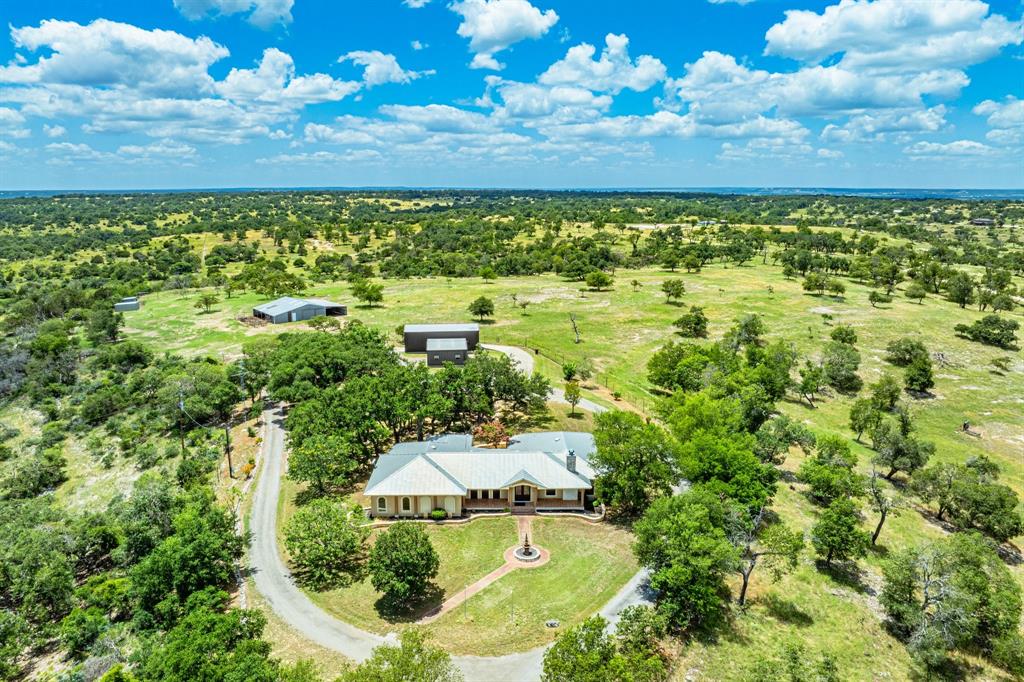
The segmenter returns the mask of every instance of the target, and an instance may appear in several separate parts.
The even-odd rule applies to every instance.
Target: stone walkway
[[[501,566],[460,591],[443,602],[440,606],[417,622],[421,624],[427,624],[458,607],[471,597],[492,584],[506,574],[519,568],[528,569],[539,567],[547,563],[550,559],[550,553],[545,549],[538,547],[534,547],[541,555],[538,560],[530,562],[521,561],[514,556],[515,550],[522,545],[524,539],[527,535],[532,533],[532,517],[528,516],[517,517],[518,537],[518,543],[507,549],[504,554],[505,563]]]

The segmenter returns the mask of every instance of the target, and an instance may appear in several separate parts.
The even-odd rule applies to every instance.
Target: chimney
[[[576,473],[576,456],[573,450],[569,450],[566,457],[566,465],[567,469],[571,472]]]

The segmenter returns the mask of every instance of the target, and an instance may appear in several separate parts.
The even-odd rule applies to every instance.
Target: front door
[[[529,486],[521,485],[514,488],[514,501],[517,503],[528,503],[531,499],[531,489]]]

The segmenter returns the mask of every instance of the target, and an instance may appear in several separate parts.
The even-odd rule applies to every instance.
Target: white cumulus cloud
[[[458,35],[470,40],[470,50],[475,53],[470,67],[500,70],[505,66],[496,60],[494,55],[525,39],[535,39],[544,35],[560,19],[554,10],[541,11],[527,0],[457,0],[450,5],[451,10],[463,17],[457,31]]]
[[[255,69],[232,69],[222,82],[217,83],[216,91],[226,99],[243,102],[251,101],[280,104],[288,106],[303,106],[307,104],[340,100],[360,89],[359,82],[337,80],[328,75],[322,73],[296,77],[293,57],[275,48],[268,48],[264,52],[260,62]]]
[[[0,83],[24,84],[43,83],[100,87],[122,86],[156,94],[202,93],[211,91],[214,81],[207,71],[210,66],[230,54],[226,48],[205,37],[193,39],[172,31],[162,30],[147,30],[128,24],[98,19],[85,26],[72,21],[44,20],[36,27],[29,26],[11,29],[11,37],[16,47],[32,51],[45,50],[46,54],[33,63],[0,66]]]
[[[353,51],[341,56],[337,62],[351,62],[364,68],[363,83],[369,88],[388,83],[408,83],[421,77],[434,74],[434,70],[420,71],[406,70],[402,68],[394,55],[375,50],[373,51]]]
[[[973,113],[980,116],[985,116],[990,129],[986,136],[990,141],[1000,144],[1016,144],[1024,142],[1024,101],[1011,95],[1006,97],[1003,101],[986,100],[973,107]]]
[[[905,148],[903,152],[913,157],[925,158],[930,157],[975,157],[991,155],[997,151],[992,147],[976,141],[963,139],[947,143],[942,143],[922,141]]]
[[[628,53],[629,38],[624,35],[608,34],[605,39],[605,47],[598,59],[593,59],[597,49],[592,45],[585,43],[570,48],[564,58],[551,65],[538,79],[543,85],[567,85],[578,86],[592,90],[616,94],[625,88],[640,92],[665,79],[667,69],[661,61],[650,55],[642,55],[632,62]]]

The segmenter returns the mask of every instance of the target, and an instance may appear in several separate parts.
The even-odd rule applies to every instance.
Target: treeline
[[[889,346],[888,361],[907,370],[907,385],[887,373],[854,404],[850,425],[858,438],[868,431],[873,454],[871,476],[861,474],[849,439],[839,434],[815,434],[799,423],[776,413],[775,404],[788,395],[813,400],[829,386],[846,393],[861,392],[856,334],[849,327],[837,326],[821,357],[801,359],[786,341],[765,342],[761,320],[751,315],[738,320],[720,342],[671,344],[650,358],[650,379],[673,392],[661,404],[658,424],[621,411],[597,416],[596,496],[617,513],[634,520],[636,558],[652,571],[652,585],[657,591],[657,612],[671,632],[698,636],[720,634],[730,628],[731,601],[742,607],[752,580],[777,579],[795,569],[809,544],[820,570],[831,575],[856,576],[856,563],[881,539],[886,521],[908,509],[914,497],[957,531],[950,538],[906,549],[885,562],[881,600],[891,632],[906,643],[915,661],[931,675],[957,669],[953,653],[981,655],[1014,674],[1024,674],[1024,644],[1019,631],[1022,592],[999,555],[999,544],[1024,531],[1016,494],[998,481],[1000,467],[982,456],[958,464],[930,464],[936,447],[916,435],[911,411],[901,396],[926,370],[919,364],[929,356],[921,344],[904,339]],[[791,529],[773,506],[782,464],[794,446],[806,454],[795,476],[801,491],[818,511],[808,534]],[[753,660],[750,679],[776,679],[791,666],[817,670],[818,679],[843,679],[827,652],[817,665],[801,649],[797,660]],[[561,667],[569,649],[576,676],[585,677],[595,656],[594,644],[575,631],[560,638]],[[861,529],[868,520],[874,532]],[[900,476],[901,486],[888,483]]]
[[[323,331],[291,333],[247,343],[237,368],[245,374],[247,389],[255,396],[265,387],[270,397],[291,404],[286,421],[291,451],[290,477],[310,484],[315,495],[344,490],[369,470],[378,455],[396,442],[421,439],[433,434],[455,431],[470,431],[499,417],[504,424],[522,424],[545,412],[550,385],[541,375],[524,376],[507,356],[477,353],[463,367],[447,366],[433,373],[422,363],[403,363],[385,334],[354,321],[343,327],[326,325]]]

